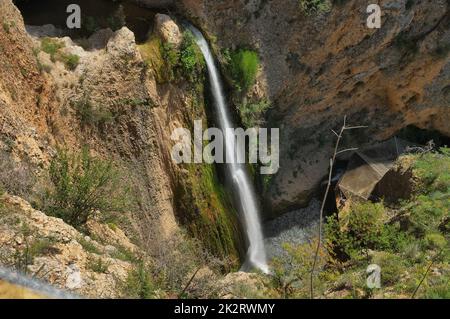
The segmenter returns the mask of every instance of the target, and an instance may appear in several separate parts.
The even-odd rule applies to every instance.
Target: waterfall
[[[244,227],[247,234],[249,246],[248,248],[246,264],[257,268],[268,274],[268,268],[263,236],[258,206],[253,185],[250,180],[245,164],[238,164],[236,160],[226,164],[226,172],[232,186],[234,194],[240,204],[240,211],[243,218]],[[225,134],[226,128],[234,128],[225,98],[218,70],[208,44],[201,32],[192,26],[187,26],[193,34],[200,49],[205,59],[208,71],[211,89],[218,118],[219,128],[224,132],[225,148],[226,154],[232,155],[235,160],[236,154],[240,148],[238,148],[233,134]]]

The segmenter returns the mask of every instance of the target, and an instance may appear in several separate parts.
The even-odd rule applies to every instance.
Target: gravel
[[[307,242],[315,235],[317,231],[320,212],[320,206],[321,204],[316,198],[310,202],[309,207],[289,212],[273,220],[268,222],[264,226],[265,238],[265,244],[268,257],[270,259],[285,254],[281,244],[287,243],[294,244],[301,244]]]

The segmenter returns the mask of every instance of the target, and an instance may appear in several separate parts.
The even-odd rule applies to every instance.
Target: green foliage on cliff
[[[222,54],[223,61],[225,65],[226,70],[232,80],[236,90],[245,92],[255,83],[257,74],[259,70],[260,66],[260,60],[258,55],[255,51],[244,49],[239,49],[241,50],[233,51],[225,50]]]
[[[53,62],[59,61],[63,63],[67,69],[73,71],[78,66],[80,57],[74,54],[66,53],[61,50],[65,47],[64,43],[62,41],[55,39],[46,37],[41,40],[41,50],[49,54],[52,61]]]
[[[299,6],[301,11],[308,15],[310,15],[327,12],[331,10],[331,4],[330,0],[299,0]],[[340,1],[338,2],[342,2],[344,1]]]
[[[443,148],[438,152],[408,155],[400,160],[411,164],[413,178],[409,182],[415,185],[415,191],[410,198],[395,206],[389,206],[383,203],[361,202],[353,202],[347,215],[331,216],[326,220],[323,247],[319,252],[318,271],[314,280],[315,296],[335,298],[407,298],[412,296],[418,287],[419,282],[424,281],[416,292],[416,297],[429,298],[449,298],[450,267],[450,149]],[[285,246],[286,255],[273,262],[273,272],[265,283],[267,295],[277,297],[309,297],[309,277],[316,243]],[[371,263],[381,267],[381,288],[368,289],[366,282],[367,276],[366,270]]]
[[[129,200],[128,190],[121,180],[119,173],[114,167],[112,161],[105,161],[91,156],[87,148],[83,148],[81,154],[73,153],[60,149],[55,157],[51,162],[49,172],[50,187],[45,192],[39,206],[40,209],[49,214],[63,219],[67,223],[79,229],[83,227],[89,218],[98,211],[105,213],[125,210],[128,206]]]
[[[138,47],[142,55],[147,67],[154,75],[156,80],[161,83],[177,81],[183,78],[192,83],[197,83],[203,81],[205,66],[205,62],[192,34],[189,30],[183,33],[183,40],[179,49],[168,43],[163,43],[159,37],[155,36],[151,36],[147,42]]]
[[[181,47],[181,55],[180,60],[183,71],[184,77],[188,79],[191,82],[195,83],[198,81],[203,79],[203,75],[205,70],[205,62],[202,54],[199,48],[195,42],[194,37],[190,31],[185,31],[183,34],[183,41]]]
[[[264,116],[266,112],[270,107],[270,103],[266,100],[261,100],[257,102],[245,102],[238,106],[239,115],[243,124],[246,128],[261,127],[264,123]]]

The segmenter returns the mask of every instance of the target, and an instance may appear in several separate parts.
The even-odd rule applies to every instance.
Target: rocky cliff
[[[141,250],[156,258],[174,247],[166,245],[187,229],[187,236],[199,238],[209,251],[220,257],[238,256],[240,238],[232,208],[225,209],[229,201],[221,190],[214,167],[210,166],[200,169],[175,165],[170,156],[173,142],[170,137],[174,128],[192,126],[194,118],[207,119],[203,95],[203,82],[194,83],[180,76],[174,77],[163,53],[164,47],[171,47],[170,41],[181,41],[182,35],[177,25],[166,15],[156,20],[155,31],[147,43],[137,45],[133,33],[125,27],[115,32],[108,29],[101,30],[87,39],[77,42],[67,37],[57,38],[62,33],[50,26],[25,28],[20,12],[9,0],[0,0],[0,54],[0,128],[2,161],[17,172],[19,167],[34,179],[19,185],[17,194],[32,202],[40,186],[35,182],[45,176],[48,167],[59,146],[76,152],[86,145],[93,156],[111,160],[122,173],[124,185],[131,185],[134,207],[126,215],[128,222],[121,226],[127,236],[139,245]],[[2,174],[2,184],[8,184],[11,175]],[[8,192],[14,187],[4,187]]]
[[[267,193],[269,207],[276,213],[306,204],[327,172],[334,137],[331,129],[339,129],[346,114],[349,124],[369,126],[365,130],[349,133],[347,146],[358,147],[374,141],[387,139],[408,125],[437,130],[448,137],[450,133],[448,105],[449,101],[450,65],[449,51],[450,37],[450,3],[445,0],[433,1],[379,0],[382,11],[382,25],[380,29],[367,29],[367,1],[354,0],[344,1],[331,1],[330,9],[322,12],[307,12],[302,9],[298,0],[274,1],[205,1],[182,0],[178,3],[179,11],[201,26],[215,43],[218,51],[229,48],[254,48],[262,58],[262,67],[256,88],[271,100],[272,107],[266,115],[269,126],[281,128],[281,168],[278,174],[272,178]]]

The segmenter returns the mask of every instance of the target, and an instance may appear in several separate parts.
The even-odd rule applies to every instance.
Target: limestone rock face
[[[450,137],[449,99],[450,67],[448,48],[450,41],[450,4],[445,0],[429,2],[416,2],[411,6],[408,1],[390,0],[380,1],[382,12],[382,29],[370,29],[366,27],[368,1],[350,0],[341,5],[333,5],[330,12],[307,15],[300,10],[297,0],[275,1],[248,1],[182,0],[178,4],[180,10],[197,22],[210,37],[216,39],[218,48],[252,47],[258,51],[262,61],[261,88],[273,104],[267,115],[268,126],[280,128],[281,166],[279,173],[272,178],[269,189],[264,197],[275,214],[306,204],[326,174],[334,140],[332,129],[339,129],[346,114],[350,125],[368,125],[367,129],[348,133],[344,146],[359,147],[375,141],[385,140],[410,124],[425,129],[434,129]]]
[[[27,258],[28,263],[18,270],[29,274],[56,287],[84,297],[114,298],[121,297],[120,285],[126,280],[128,273],[132,268],[132,263],[114,258],[115,254],[102,244],[82,234],[58,218],[50,217],[39,211],[33,209],[29,203],[19,197],[4,195],[0,198],[2,205],[0,212],[0,261],[2,265],[12,268],[19,266],[18,259],[27,252],[31,252]],[[115,234],[115,230],[109,229],[107,234],[103,234],[102,239],[119,247],[126,247],[135,253],[139,249],[126,238]],[[96,222],[91,221],[92,234],[95,235]],[[29,229],[25,233],[24,229]]]
[[[155,17],[155,29],[163,40],[163,41],[172,45],[175,47],[179,47],[182,41],[182,35],[178,26],[172,19],[172,18],[167,15],[163,14],[157,14]]]

